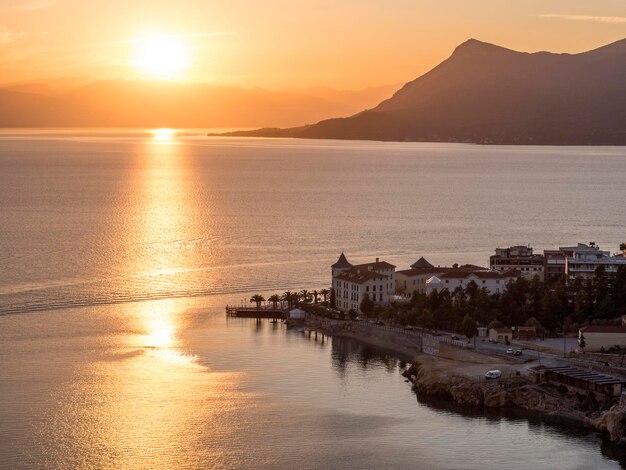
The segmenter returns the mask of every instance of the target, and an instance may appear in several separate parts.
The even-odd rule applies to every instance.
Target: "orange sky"
[[[176,79],[250,87],[280,88],[318,86],[354,89],[369,86],[406,82],[426,71],[450,55],[455,46],[471,37],[523,51],[581,52],[626,37],[626,0],[446,0],[432,1],[410,0],[231,0],[227,1],[193,0],[166,1],[152,0],[0,0],[0,83],[67,78],[86,80],[141,77],[147,73],[138,66],[137,38],[150,34],[168,34],[185,53],[185,62],[176,73]]]

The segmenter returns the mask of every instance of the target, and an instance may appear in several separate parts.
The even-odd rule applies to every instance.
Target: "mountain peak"
[[[460,55],[468,55],[479,53],[479,54],[490,53],[502,53],[504,52],[509,53],[513,53],[516,51],[499,46],[472,38],[471,38],[456,47],[452,55],[452,57]]]

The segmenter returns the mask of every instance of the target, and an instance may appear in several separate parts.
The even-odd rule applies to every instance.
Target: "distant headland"
[[[274,128],[232,132],[221,135],[238,136],[394,141],[459,142],[489,144],[557,145],[626,145],[626,39],[587,52],[576,54],[561,54],[545,52],[523,53],[471,39],[457,47],[450,57],[430,71],[405,85],[392,96],[375,107],[349,117],[324,120],[312,125],[284,129]]]

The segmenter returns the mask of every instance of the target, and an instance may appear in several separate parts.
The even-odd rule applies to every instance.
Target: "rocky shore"
[[[527,411],[566,420],[607,435],[614,444],[626,445],[626,404],[623,400],[617,403],[608,399],[600,400],[594,394],[578,392],[564,386],[556,386],[552,384],[535,384],[520,376],[511,377],[503,380],[479,381],[460,375],[444,373],[430,361],[415,362],[402,374],[411,381],[418,396],[444,398],[452,401],[461,406],[488,409],[506,408]]]
[[[366,335],[339,324],[312,322],[309,326],[334,336],[349,337],[390,353],[411,364],[402,374],[413,383],[416,394],[425,398],[444,399],[459,406],[476,409],[503,409],[518,410],[566,421],[606,435],[614,443],[626,446],[626,398],[615,403],[615,399],[603,399],[592,393],[574,390],[563,385],[548,383],[536,384],[529,380],[529,370],[533,363],[512,363],[500,357],[493,357],[470,350],[441,345],[438,356],[424,355],[417,347],[386,332],[369,331]],[[484,378],[485,371],[499,368],[504,376],[498,380],[488,380]]]

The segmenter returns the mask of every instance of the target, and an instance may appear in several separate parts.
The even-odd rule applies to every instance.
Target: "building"
[[[626,383],[626,378],[611,376],[573,367],[563,366],[561,367],[548,367],[543,369],[543,375],[547,381],[555,382],[567,385],[581,389],[603,394],[612,397],[619,397],[622,393],[623,387]]]
[[[517,339],[525,341],[532,341],[537,339],[537,330],[535,326],[517,326]]]
[[[547,281],[555,279],[566,274],[566,258],[569,256],[573,256],[573,251],[565,251],[567,247],[561,247],[556,250],[544,250],[544,280]]]
[[[518,245],[507,248],[496,248],[494,255],[490,256],[490,269],[502,272],[513,269],[519,271],[523,277],[532,278],[537,275],[543,282],[544,276],[544,255],[533,254],[533,249],[529,246]]]
[[[497,327],[489,329],[489,341],[493,342],[504,343],[508,344],[512,338],[512,329],[507,327]]]
[[[440,276],[445,273],[456,271],[460,272],[487,271],[487,268],[473,265],[468,265],[448,267],[434,266],[422,257],[411,265],[411,269],[398,271],[395,274],[395,288],[396,292],[407,295],[411,295],[415,292],[422,294],[426,294],[426,281],[434,276]]]
[[[332,286],[335,292],[336,307],[345,312],[352,310],[360,313],[360,305],[366,294],[375,303],[381,305],[388,304],[390,296],[394,294],[395,284],[395,266],[391,264],[376,258],[375,262],[356,265],[349,264],[343,252],[337,262],[331,266],[332,274]]]
[[[432,276],[426,282],[425,289],[425,293],[429,294],[433,291],[440,291],[446,288],[449,292],[453,292],[458,287],[465,289],[470,282],[474,281],[479,288],[484,288],[489,295],[503,293],[506,288],[507,283],[519,277],[519,272],[510,270],[505,272],[483,270],[477,271],[467,271],[460,269],[455,269],[442,274],[438,276]]]
[[[574,280],[578,278],[586,280],[593,279],[596,270],[599,266],[603,266],[608,276],[611,277],[615,276],[620,266],[626,266],[626,257],[621,253],[617,255],[611,256],[609,251],[602,251],[592,241],[589,246],[581,244],[573,250],[572,254],[566,257],[565,264],[565,269],[568,280]]]
[[[579,243],[575,246],[564,246],[554,250],[544,250],[544,279],[549,281],[567,273],[566,259],[574,257],[574,252],[593,254],[598,253],[599,249],[593,241],[588,244]]]
[[[599,351],[602,349],[607,350],[612,347],[618,347],[622,348],[626,347],[626,326],[598,325],[589,325],[579,329],[579,344],[580,346],[581,339],[584,338],[585,346],[584,351]]]

